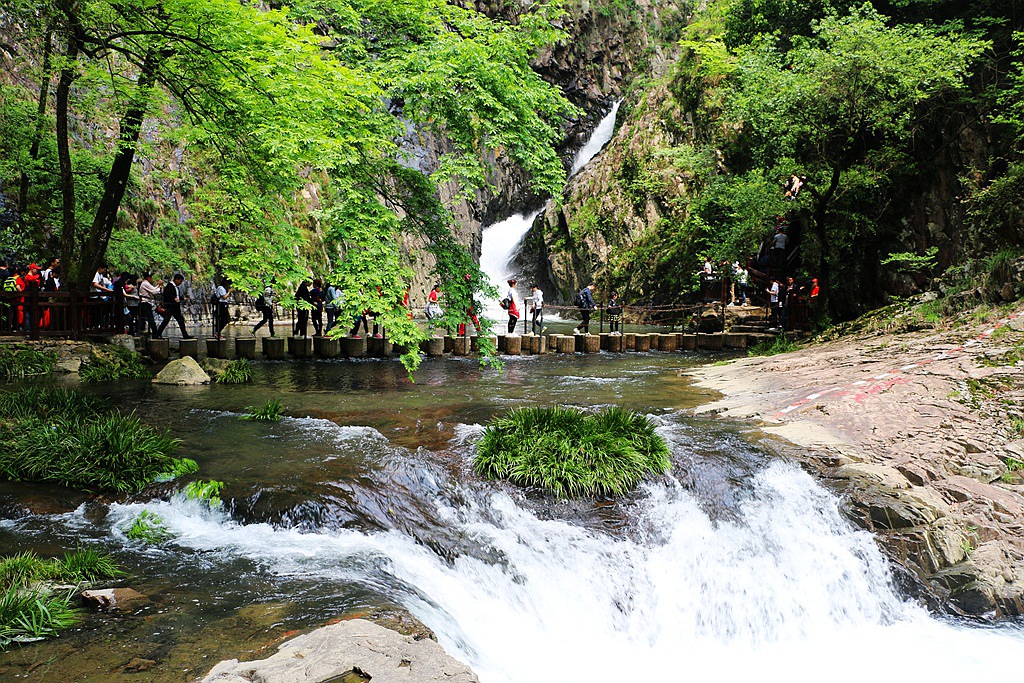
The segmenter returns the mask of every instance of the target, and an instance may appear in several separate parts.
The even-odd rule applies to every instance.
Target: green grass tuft
[[[63,389],[42,389],[30,388],[0,395],[0,480],[50,482],[87,491],[98,490],[122,493],[140,490],[164,473],[176,471],[184,465],[170,454],[177,448],[179,441],[140,422],[134,415],[122,415],[109,409],[103,402]]]
[[[281,417],[283,407],[281,403],[278,399],[268,400],[263,406],[246,406],[247,414],[241,416],[241,419],[256,421],[278,421]]]
[[[49,374],[56,368],[57,356],[54,351],[40,351],[28,348],[18,347],[0,347],[0,378],[8,380],[21,379],[26,377]]]
[[[665,441],[655,433],[654,424],[646,417],[615,406],[592,416],[578,409],[555,406],[548,408],[533,407],[517,409],[489,424],[478,445],[473,467],[479,475],[493,479],[506,479],[518,485],[540,487],[560,497],[607,494],[618,495],[628,492],[648,473],[664,473],[670,468],[669,451]]]
[[[45,560],[30,552],[0,558],[0,648],[7,649],[12,643],[23,643],[50,637],[80,621],[80,612],[70,605],[76,590],[56,591],[48,582],[72,582],[93,581],[100,578],[112,578],[124,575],[109,556],[89,548],[80,548],[64,554],[63,558]]]
[[[160,516],[147,510],[143,510],[123,531],[128,539],[141,541],[147,544],[158,544],[170,539],[172,535]]]
[[[763,340],[754,346],[749,348],[747,352],[748,356],[771,356],[794,351],[799,349],[800,345],[792,341],[784,334],[780,334],[771,340]]]
[[[253,380],[253,375],[252,366],[247,359],[242,358],[234,361],[227,365],[224,371],[216,377],[216,382],[224,384],[239,384],[248,383]]]
[[[220,493],[225,485],[224,482],[215,480],[205,481],[200,480],[189,483],[185,490],[186,497],[191,500],[207,501],[211,508],[220,507],[221,503]]]
[[[119,346],[111,345],[103,348],[102,351],[94,350],[89,360],[81,365],[79,375],[82,382],[87,383],[100,383],[111,382],[126,379],[135,379],[148,378],[151,374],[141,361],[141,356]]]

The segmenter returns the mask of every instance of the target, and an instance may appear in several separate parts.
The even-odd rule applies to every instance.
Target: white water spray
[[[464,490],[462,506],[437,502],[440,521],[478,552],[464,553],[450,564],[410,537],[397,531],[369,534],[348,530],[302,533],[261,524],[242,525],[185,501],[148,503],[176,534],[179,546],[251,559],[278,575],[401,587],[396,597],[437,634],[447,651],[470,664],[485,683],[630,681],[759,680],[803,682],[885,680],[1008,680],[1024,653],[1024,634],[1019,627],[981,630],[945,624],[898,598],[889,582],[887,566],[869,534],[855,530],[841,517],[836,500],[796,467],[776,464],[754,477],[752,493],[731,521],[712,521],[688,492],[671,485],[651,486],[642,511],[640,540],[617,539],[560,521],[539,519],[500,493]],[[138,505],[112,506],[110,520],[115,527],[139,512]]]

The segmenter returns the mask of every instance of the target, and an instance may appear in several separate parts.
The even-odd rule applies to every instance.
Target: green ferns
[[[158,544],[170,539],[172,535],[160,516],[148,510],[143,510],[131,523],[122,529],[127,539],[140,541],[145,544]]]
[[[13,643],[29,642],[50,637],[80,621],[79,611],[70,605],[77,589],[56,589],[51,583],[75,583],[122,576],[122,572],[109,556],[89,548],[68,552],[60,559],[43,560],[30,551],[0,559],[0,648],[6,649]]]
[[[479,475],[493,479],[506,479],[518,485],[540,487],[562,498],[604,494],[617,495],[630,491],[647,473],[665,473],[670,467],[668,447],[649,418],[614,406],[592,415],[578,409],[555,406],[548,408],[535,407],[515,409],[506,416],[493,420],[479,442],[473,468]]]
[[[17,392],[0,394],[0,479],[12,481],[31,481],[50,482],[82,490],[124,493],[140,490],[150,483],[178,472],[195,471],[194,463],[171,457],[179,442],[168,435],[142,423],[132,415],[123,415],[111,410],[101,401],[63,389],[45,388],[28,388]]]

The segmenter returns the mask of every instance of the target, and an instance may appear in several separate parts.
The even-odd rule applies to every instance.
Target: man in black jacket
[[[184,279],[180,273],[176,273],[173,277],[172,281],[167,283],[164,287],[163,292],[163,305],[165,310],[163,320],[157,331],[155,338],[161,338],[163,333],[172,317],[177,321],[183,339],[192,339],[193,337],[187,333],[181,307],[182,296],[179,289]]]
[[[582,321],[578,328],[574,330],[574,334],[589,334],[589,327],[591,312],[595,307],[595,303],[592,292],[596,286],[592,283],[580,290],[577,298],[577,302],[581,312]]]

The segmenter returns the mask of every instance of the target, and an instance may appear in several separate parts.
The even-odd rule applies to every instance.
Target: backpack
[[[585,307],[585,301],[583,296],[582,292],[577,292],[574,299],[574,303],[576,307],[581,308]]]
[[[254,306],[256,311],[261,312],[267,309],[266,303],[265,296],[261,294],[255,298]]]
[[[503,309],[508,309],[510,304],[510,300],[506,297],[499,302],[499,306]]]

